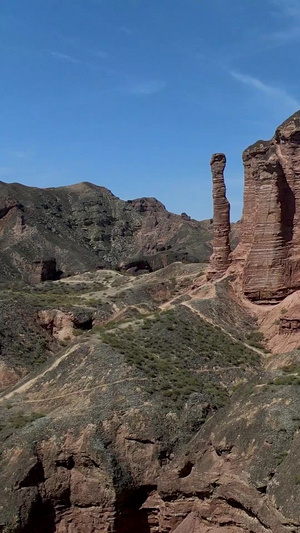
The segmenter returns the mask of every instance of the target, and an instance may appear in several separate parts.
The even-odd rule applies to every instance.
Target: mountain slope
[[[256,327],[255,322],[243,310],[231,305],[231,321],[238,312],[237,326],[227,333],[225,322],[220,329],[214,322],[217,301],[213,292],[208,306],[199,312],[197,301],[204,299],[205,279],[200,266],[175,263],[154,273],[139,277],[132,277],[105,270],[80,275],[22,290],[23,306],[30,304],[39,319],[40,328],[58,344],[48,360],[0,396],[0,471],[0,524],[4,531],[46,533],[85,532],[146,533],[157,531],[151,524],[152,512],[139,510],[151,494],[156,491],[164,468],[179,455],[183,447],[212,414],[228,403],[236,385],[252,378],[261,366],[263,352],[247,346],[246,338]],[[15,299],[19,289],[5,289],[5,298]],[[3,360],[15,364],[7,350]],[[224,302],[227,289],[223,287]]]
[[[198,222],[184,215],[180,216],[168,212],[160,202],[153,198],[144,198],[126,202],[117,198],[107,189],[88,183],[82,183],[66,187],[42,189],[0,182],[0,245],[1,253],[0,280],[19,278],[30,280],[33,262],[55,257],[57,264],[57,269],[66,274],[99,268],[131,268],[135,270],[147,271],[156,270],[175,261],[202,262],[207,260],[211,251],[210,245],[212,226],[209,221]]]

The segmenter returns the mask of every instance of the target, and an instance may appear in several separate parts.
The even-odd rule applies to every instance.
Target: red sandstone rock
[[[300,111],[287,120],[277,129],[274,137],[269,141],[259,141],[244,151],[243,158],[245,172],[244,205],[241,229],[240,244],[233,254],[234,265],[241,264],[243,268],[243,287],[244,293],[249,299],[258,301],[271,300],[280,300],[300,287],[300,148]]]
[[[230,224],[230,205],[226,197],[226,189],[224,179],[224,171],[226,163],[226,158],[224,154],[213,154],[211,160],[211,164],[213,187],[213,202],[214,210],[213,223],[214,227],[213,240],[213,253],[210,260],[210,265],[208,275],[209,279],[221,277],[225,272],[229,265],[229,255],[231,251],[229,242]]]

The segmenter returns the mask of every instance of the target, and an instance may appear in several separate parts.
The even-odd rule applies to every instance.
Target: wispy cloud
[[[9,156],[10,155],[18,159],[26,159],[32,157],[34,154],[35,153],[31,150],[19,151],[13,150],[9,152]]]
[[[130,35],[134,32],[131,29],[125,26],[122,26],[118,28],[120,32],[124,33],[128,35]]]
[[[166,82],[162,80],[148,80],[150,81],[141,82],[137,82],[130,85],[126,88],[126,92],[130,93],[130,94],[139,96],[150,95],[160,92],[165,89],[166,85]]]
[[[272,31],[266,36],[266,40],[276,46],[280,46],[296,40],[300,39],[300,4],[299,0],[269,0],[269,4],[271,5],[273,17],[280,22],[280,29],[276,31]]]
[[[276,99],[279,103],[292,111],[295,111],[300,108],[300,104],[298,100],[287,92],[286,90],[280,87],[268,84],[261,80],[255,77],[245,74],[244,74],[231,70],[229,72],[232,77],[239,82],[252,88],[259,92],[260,92],[273,99]]]
[[[51,55],[53,59],[74,64],[81,65],[94,69],[97,69],[102,68],[100,64],[97,64],[89,62],[89,60],[81,59],[72,55],[64,53],[57,51],[50,50],[46,50],[47,53]],[[89,56],[94,55],[92,56],[96,59],[97,57],[103,59],[107,57],[107,53],[100,51],[94,52],[88,51]]]
[[[299,0],[269,0],[270,5],[274,8],[274,14],[276,15],[280,14],[286,17],[294,19],[295,17],[298,18],[300,17],[300,5]]]
[[[53,58],[73,63],[80,63],[82,62],[78,59],[71,56],[70,55],[55,51],[48,50],[48,52]]]

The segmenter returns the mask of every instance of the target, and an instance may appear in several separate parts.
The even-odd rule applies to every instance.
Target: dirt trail
[[[190,302],[184,302],[180,305],[183,305],[188,308],[193,312],[195,313],[204,320],[214,326],[220,329],[227,335],[235,341],[237,341],[237,339],[229,332],[224,328],[218,324],[217,324],[192,306]],[[244,341],[239,340],[239,342],[249,349],[257,353],[261,356],[265,358],[266,358],[266,353],[261,350],[257,348],[250,345]]]
[[[118,385],[125,382],[138,381],[147,381],[147,378],[141,378],[136,377],[132,378],[125,378],[121,380],[114,381],[112,382],[102,383],[99,385],[95,385],[94,387],[85,389],[79,389],[71,392],[65,393],[60,395],[47,398],[30,400],[25,400],[21,403],[38,403],[47,402],[68,397],[69,396],[75,395],[83,393],[92,392],[96,389],[103,388],[115,385]]]
[[[42,372],[33,378],[26,382],[21,384],[14,389],[10,392],[0,397],[0,403],[12,397],[16,394],[20,394],[26,391],[34,385],[37,381],[39,379],[47,374],[57,367],[57,366],[81,345],[77,344],[73,346],[62,355],[55,360],[51,366],[47,368]]]

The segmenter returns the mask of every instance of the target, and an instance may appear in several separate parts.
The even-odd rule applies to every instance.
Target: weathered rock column
[[[213,226],[214,230],[213,235],[213,253],[210,259],[210,263],[207,275],[208,279],[213,279],[222,277],[230,263],[229,255],[231,251],[229,240],[230,226],[230,205],[226,197],[226,189],[224,179],[224,171],[226,164],[226,158],[224,154],[219,153],[217,154],[213,154],[210,162],[211,166],[213,187]]]

